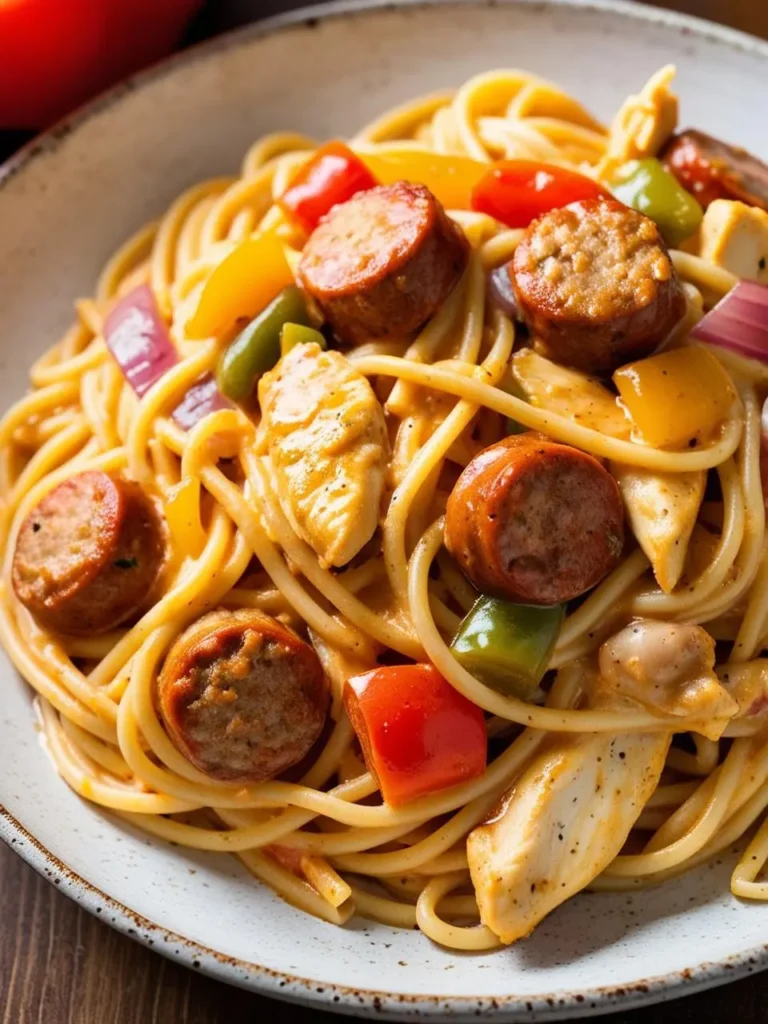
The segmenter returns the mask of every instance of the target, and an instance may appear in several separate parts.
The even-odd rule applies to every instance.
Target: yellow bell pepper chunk
[[[186,477],[170,491],[165,503],[165,516],[175,549],[183,556],[198,557],[205,545],[206,535],[200,519],[200,499],[201,487],[198,477]]]
[[[294,283],[294,277],[286,259],[282,242],[271,231],[249,236],[235,246],[229,254],[214,268],[202,289],[197,306],[187,324],[187,332],[191,338],[208,338],[230,328],[240,319],[250,320],[260,312],[287,286]]]
[[[381,184],[390,184],[403,180],[425,185],[447,209],[462,210],[471,210],[471,192],[480,179],[489,170],[489,165],[467,157],[410,150],[403,150],[399,152],[380,154],[360,153],[360,157],[372,173]]]
[[[614,373],[613,378],[626,413],[630,419],[640,440],[655,448],[678,449],[694,447],[713,438],[727,417],[736,397],[730,377],[715,356],[699,345],[669,351],[622,367]]]

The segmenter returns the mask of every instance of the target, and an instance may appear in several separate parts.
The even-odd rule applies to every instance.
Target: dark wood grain
[[[317,1012],[282,1004],[233,989],[170,962],[120,935],[65,898],[0,843],[0,1024],[244,1024],[261,1020],[270,1024],[308,1024],[318,1018]],[[742,1024],[763,1024],[767,1017],[768,973],[670,1004],[600,1018],[612,1024],[714,1024],[730,1020]],[[686,11],[768,38],[768,0],[656,0],[656,6]],[[196,37],[292,6],[291,0],[212,0],[192,33]],[[328,1014],[321,1019],[340,1022],[350,1019]]]

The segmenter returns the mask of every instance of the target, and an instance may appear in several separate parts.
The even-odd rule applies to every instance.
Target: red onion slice
[[[120,300],[106,318],[105,327],[106,344],[126,378],[139,397],[143,396],[156,381],[178,361],[178,355],[170,340],[167,328],[159,312],[155,298],[149,286],[141,285]]]
[[[488,280],[488,290],[490,298],[499,309],[512,320],[519,319],[519,310],[510,275],[511,267],[508,263],[494,269],[490,274]]]
[[[229,409],[233,406],[220,392],[213,376],[207,374],[190,388],[184,398],[175,409],[173,413],[173,418],[177,425],[183,429],[190,430],[201,420],[211,413],[224,409]]]
[[[730,350],[743,357],[768,363],[768,287],[751,281],[741,281],[693,328],[692,336],[704,342]]]

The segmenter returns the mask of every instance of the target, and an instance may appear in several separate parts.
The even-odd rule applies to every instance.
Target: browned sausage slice
[[[697,130],[690,129],[673,136],[664,148],[661,157],[667,168],[675,175],[682,186],[696,196],[700,203],[705,207],[717,199],[738,200],[768,211],[768,166],[742,148],[730,145]]]
[[[130,618],[146,602],[155,583],[164,557],[164,530],[156,509],[137,484],[95,470],[67,479],[46,495],[23,522],[16,542],[11,577],[17,597],[45,627],[59,633],[80,635],[104,632]]]
[[[483,593],[532,604],[552,604],[569,601],[595,586],[616,565],[623,547],[623,507],[618,487],[609,472],[592,456],[566,445],[551,442],[532,432],[504,439],[477,455],[463,471],[448,500],[444,543],[475,586]]]
[[[653,221],[613,200],[585,200],[547,213],[532,223],[516,250],[512,263],[513,282],[520,310],[534,337],[536,348],[554,361],[593,373],[608,373],[630,360],[649,354],[662,342],[685,312],[685,297],[668,251]]]
[[[299,282],[314,299],[340,339],[353,344],[389,334],[404,334],[415,330],[436,312],[459,280],[468,259],[468,244],[461,230],[451,221],[436,198],[425,186],[400,182],[367,191],[332,209],[308,239],[299,266]]]
[[[158,711],[174,744],[191,763],[211,777],[227,781],[260,781],[274,777],[300,761],[308,752],[323,729],[329,702],[329,687],[314,649],[285,625],[258,610],[215,611],[199,619],[178,638],[168,655],[156,686]]]

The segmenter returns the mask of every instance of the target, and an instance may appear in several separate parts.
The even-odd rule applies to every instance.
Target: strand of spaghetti
[[[478,593],[456,566],[452,559],[444,552],[440,552],[437,557],[437,561],[440,573],[440,577],[454,601],[459,605],[464,613],[469,611],[479,597]]]
[[[502,944],[497,935],[484,925],[464,926],[451,925],[438,916],[437,906],[441,899],[458,886],[467,884],[470,878],[465,870],[432,878],[427,884],[418,899],[416,909],[416,920],[421,931],[434,941],[454,949],[477,952],[500,948]]]
[[[222,574],[222,566],[227,564],[225,556],[233,537],[231,522],[223,510],[214,508],[206,546],[199,559],[186,566],[172,586],[160,599],[118,643],[90,674],[89,678],[94,686],[104,686],[118,673],[120,669],[138,650],[153,631],[171,620],[176,621],[181,614],[189,620],[209,602],[213,581],[219,589],[226,582],[239,578],[247,565],[249,554],[245,545],[236,543],[236,558],[231,560],[228,573]]]
[[[747,847],[731,875],[731,890],[733,894],[742,898],[761,900],[768,900],[768,883],[755,881],[757,876],[764,867],[768,856],[768,819],[761,826]]]
[[[463,331],[457,347],[456,358],[464,362],[473,364],[477,362],[482,344],[485,319],[485,299],[486,285],[484,269],[474,252],[470,257],[467,268],[464,301],[464,322]],[[489,359],[486,359],[484,365],[488,365]]]
[[[699,783],[694,780],[686,782],[675,783],[666,785],[659,785],[645,805],[647,809],[659,808],[678,807],[695,792],[698,787]]]
[[[508,262],[525,234],[522,229],[509,229],[498,233],[482,245],[480,252],[482,262],[486,270]]]
[[[606,870],[606,876],[640,876],[652,874],[666,869],[675,863],[687,861],[711,839],[726,817],[731,799],[740,780],[741,773],[750,752],[750,741],[736,740],[721,768],[711,798],[693,827],[682,837],[668,846],[656,848],[638,855],[619,855]]]
[[[493,157],[480,138],[476,125],[478,108],[487,113],[489,105],[499,112],[529,83],[538,81],[537,77],[523,71],[513,69],[509,70],[495,70],[477,75],[467,81],[458,91],[453,101],[452,110],[455,116],[458,135],[464,149],[470,157],[488,163]]]
[[[641,550],[637,549],[611,572],[575,612],[568,616],[559,635],[556,652],[561,652],[576,641],[579,637],[593,629],[601,620],[606,621],[619,605],[621,598],[633,584],[649,567],[648,559]]]
[[[167,317],[171,314],[170,290],[175,280],[177,244],[184,225],[192,211],[204,200],[221,192],[234,180],[230,177],[220,177],[197,184],[180,195],[168,209],[159,225],[151,254],[150,267],[150,283],[162,314]]]
[[[227,237],[229,228],[237,214],[245,208],[252,208],[256,223],[262,219],[273,203],[272,183],[282,157],[288,154],[301,161],[306,160],[306,153],[291,154],[292,135],[287,135],[282,149],[275,144],[277,136],[273,136],[274,154],[246,177],[242,177],[232,182],[222,194],[217,197],[205,219],[201,236],[201,245],[204,250]]]
[[[335,865],[346,871],[369,876],[406,874],[416,870],[450,849],[487,816],[501,794],[505,781],[497,791],[486,794],[465,806],[447,822],[422,841],[402,850],[383,853],[362,853],[355,855],[338,856],[334,858]],[[515,741],[524,748],[526,758],[534,750],[539,738],[533,733],[526,733]]]
[[[752,386],[744,396],[746,419],[745,438],[740,455],[749,530],[753,534],[756,551],[754,564],[749,562],[741,569],[744,585],[742,591],[751,585],[746,609],[729,658],[730,662],[744,662],[755,656],[759,648],[768,609],[766,594],[768,590],[768,545],[766,541],[766,513],[763,495],[760,463],[762,442],[761,405],[758,401],[755,390]]]
[[[400,839],[414,830],[412,824],[407,822],[392,826],[369,828],[345,828],[328,832],[304,831],[299,829],[285,833],[280,837],[280,845],[299,852],[314,853],[327,857],[332,857],[369,850]],[[239,809],[227,809],[228,823],[233,827],[246,828],[258,823],[254,818],[254,811]],[[302,785],[313,785],[318,788],[327,780],[323,778],[322,782],[310,781],[308,776],[302,781]]]
[[[83,413],[72,408],[62,412],[51,415],[38,422],[28,423],[17,428],[14,432],[11,445],[31,449],[36,449],[56,434],[76,422],[83,419]]]
[[[88,732],[107,742],[116,743],[116,733],[114,725],[90,710],[56,679],[50,676],[37,661],[15,624],[6,589],[3,584],[0,594],[2,601],[0,605],[0,642],[17,670],[39,695],[59,711]]]
[[[117,748],[110,744],[104,743],[78,726],[66,716],[60,716],[60,724],[70,743],[81,750],[87,757],[118,779],[126,782],[132,779],[131,770]]]
[[[301,859],[301,868],[308,882],[333,906],[338,908],[352,896],[351,888],[347,882],[340,877],[333,867],[321,857],[304,855]]]
[[[66,462],[84,445],[90,433],[89,425],[83,420],[77,420],[44,443],[30,459],[17,479],[7,499],[9,509],[15,508],[29,490],[52,471]]]
[[[242,177],[253,177],[267,163],[275,157],[287,152],[306,151],[314,150],[317,146],[317,142],[312,138],[297,132],[289,132],[281,131],[262,136],[255,141],[246,152],[241,165]]]
[[[57,640],[38,626],[26,609],[18,608],[18,615],[25,623],[24,630],[31,650],[37,654],[39,662],[49,674],[69,690],[74,697],[105,721],[114,725],[117,717],[117,705],[107,694],[93,686],[88,678],[81,673],[72,663]]]
[[[733,454],[739,445],[743,424],[740,410],[735,409],[726,423],[719,442],[696,451],[675,453],[667,452],[636,443],[610,437],[576,423],[565,417],[531,405],[481,381],[438,365],[425,366],[392,356],[367,356],[357,360],[352,353],[350,359],[360,373],[368,377],[383,375],[407,380],[443,391],[486,407],[527,427],[605,458],[643,468],[669,472],[686,472],[718,466]]]
[[[63,381],[79,377],[87,370],[99,367],[107,357],[107,351],[103,339],[97,337],[81,352],[67,359],[63,359],[50,366],[42,366],[35,364],[30,372],[30,379],[34,388],[42,388]]]
[[[734,564],[732,578],[704,604],[695,606],[693,614],[702,621],[724,614],[732,607],[750,590],[759,570],[765,544],[765,532],[766,518],[762,488],[760,462],[762,441],[761,406],[753,386],[741,384],[739,388],[746,412],[746,424],[738,459],[745,514],[744,541]],[[747,660],[751,651],[740,646],[732,652],[732,660]],[[759,631],[758,624],[751,619],[751,626],[755,632]]]
[[[460,401],[426,443],[420,449],[411,463],[405,476],[393,494],[383,529],[383,552],[391,587],[398,600],[405,604],[407,599],[408,575],[406,545],[406,527],[411,506],[420,489],[430,474],[439,466],[448,450],[476,414],[478,406],[466,401]],[[490,353],[477,372],[482,374],[495,384],[505,371],[514,343],[514,330],[509,320],[497,313],[494,325],[496,336]]]
[[[559,732],[624,732],[689,731],[685,719],[670,720],[649,714],[636,712],[588,711],[570,711],[532,705],[513,697],[504,696],[483,685],[458,663],[443,640],[430,615],[427,602],[429,569],[436,552],[442,543],[443,523],[441,518],[435,522],[422,538],[411,559],[409,567],[409,603],[415,627],[430,660],[451,685],[471,701],[485,710],[511,721],[537,729]]]
[[[169,305],[174,306],[173,297],[176,292],[175,286],[177,281],[187,281],[193,268],[197,265],[200,258],[202,229],[206,218],[214,202],[214,194],[200,200],[189,212],[184,220],[172,251],[167,257],[173,269],[173,280],[169,287]],[[175,319],[175,308],[173,314]]]
[[[653,876],[612,878],[601,876],[590,883],[589,889],[593,891],[625,891],[652,886],[657,886],[662,883],[711,860],[731,847],[749,830],[768,805],[768,781],[746,800],[737,812],[730,815],[713,839],[687,862],[680,863],[666,871]]]
[[[39,373],[70,359],[89,345],[93,338],[93,333],[78,318],[67,330],[61,339],[51,346],[33,362],[29,372],[30,380],[36,388],[35,379]]]
[[[351,883],[352,895],[359,915],[392,927],[412,930],[417,927],[416,908],[414,904],[409,904],[371,892],[359,884]]]
[[[402,357],[410,361],[425,363],[433,362],[437,352],[442,344],[451,337],[459,320],[467,289],[467,284],[471,269],[471,265],[465,271],[460,280],[441,307],[406,350]],[[414,385],[402,380],[395,380],[386,402],[387,411],[403,418],[413,414],[414,400],[417,390]],[[366,347],[363,351],[371,351]]]
[[[719,764],[720,751],[719,742],[708,739],[698,734],[693,734],[693,740],[695,747],[695,754],[674,747],[670,748],[666,761],[667,767],[672,770],[695,776],[706,776],[711,774]]]
[[[703,343],[705,348],[718,359],[733,376],[738,376],[750,381],[755,384],[765,386],[768,382],[768,365],[760,361],[742,356],[730,350],[721,347]]]
[[[47,386],[31,393],[16,402],[6,413],[0,421],[0,448],[11,442],[15,429],[34,417],[56,410],[76,402],[79,395],[79,381],[63,380]]]
[[[420,124],[430,119],[437,110],[450,104],[454,96],[453,91],[442,90],[438,92],[431,93],[390,109],[384,114],[364,126],[352,139],[351,145],[365,152],[366,144],[381,143],[394,139],[406,138]]]
[[[155,420],[166,410],[176,406],[186,392],[202,374],[212,369],[216,356],[216,343],[200,343],[196,352],[166,371],[141,399],[130,427],[127,443],[129,469],[132,477],[147,487],[152,487],[152,476],[147,457],[147,445],[154,431]]]
[[[96,301],[101,304],[106,304],[117,295],[121,283],[128,274],[149,257],[158,228],[158,222],[153,221],[145,225],[132,235],[128,239],[112,256],[107,262],[98,278],[96,289]]]
[[[199,805],[158,794],[148,793],[116,784],[109,784],[96,777],[93,764],[83,754],[79,747],[70,741],[63,731],[51,706],[42,699],[40,704],[48,747],[58,772],[71,788],[83,797],[118,812],[129,809],[135,813],[146,815],[156,815],[186,812],[196,809]]]
[[[102,451],[107,451],[120,445],[120,439],[111,416],[112,409],[103,401],[100,383],[101,374],[98,368],[84,374],[81,383],[80,401],[84,417],[91,434]]]
[[[122,812],[125,818],[146,831],[183,846],[219,852],[232,853],[253,849],[280,842],[283,836],[300,828],[317,816],[316,812],[295,806],[271,819],[253,826],[240,829],[234,828],[226,832],[208,828],[203,828],[168,819],[161,819],[128,811]],[[357,779],[341,785],[327,793],[318,793],[317,796],[342,803],[346,800],[353,801],[365,798],[376,791],[376,784],[368,774]],[[287,800],[275,800],[275,807],[286,806]]]
[[[252,551],[274,584],[283,594],[290,605],[305,622],[329,642],[351,651],[358,651],[362,645],[357,631],[352,631],[326,613],[306,592],[287,567],[276,546],[269,538],[262,524],[239,490],[217,469],[211,466],[203,471],[202,479],[207,489],[227,512],[243,535]]]
[[[417,638],[371,610],[343,585],[339,578],[320,565],[315,554],[309,546],[297,536],[280,508],[264,460],[258,458],[253,450],[244,449],[241,458],[248,480],[261,504],[261,511],[273,535],[289,559],[327,600],[364,635],[371,636],[385,646],[418,660],[422,654]]]
[[[321,919],[340,926],[346,923],[355,911],[354,900],[348,900],[339,907],[335,907],[314,890],[309,884],[280,865],[271,857],[257,850],[238,852],[239,858],[252,874],[272,888],[285,900],[299,909]]]

